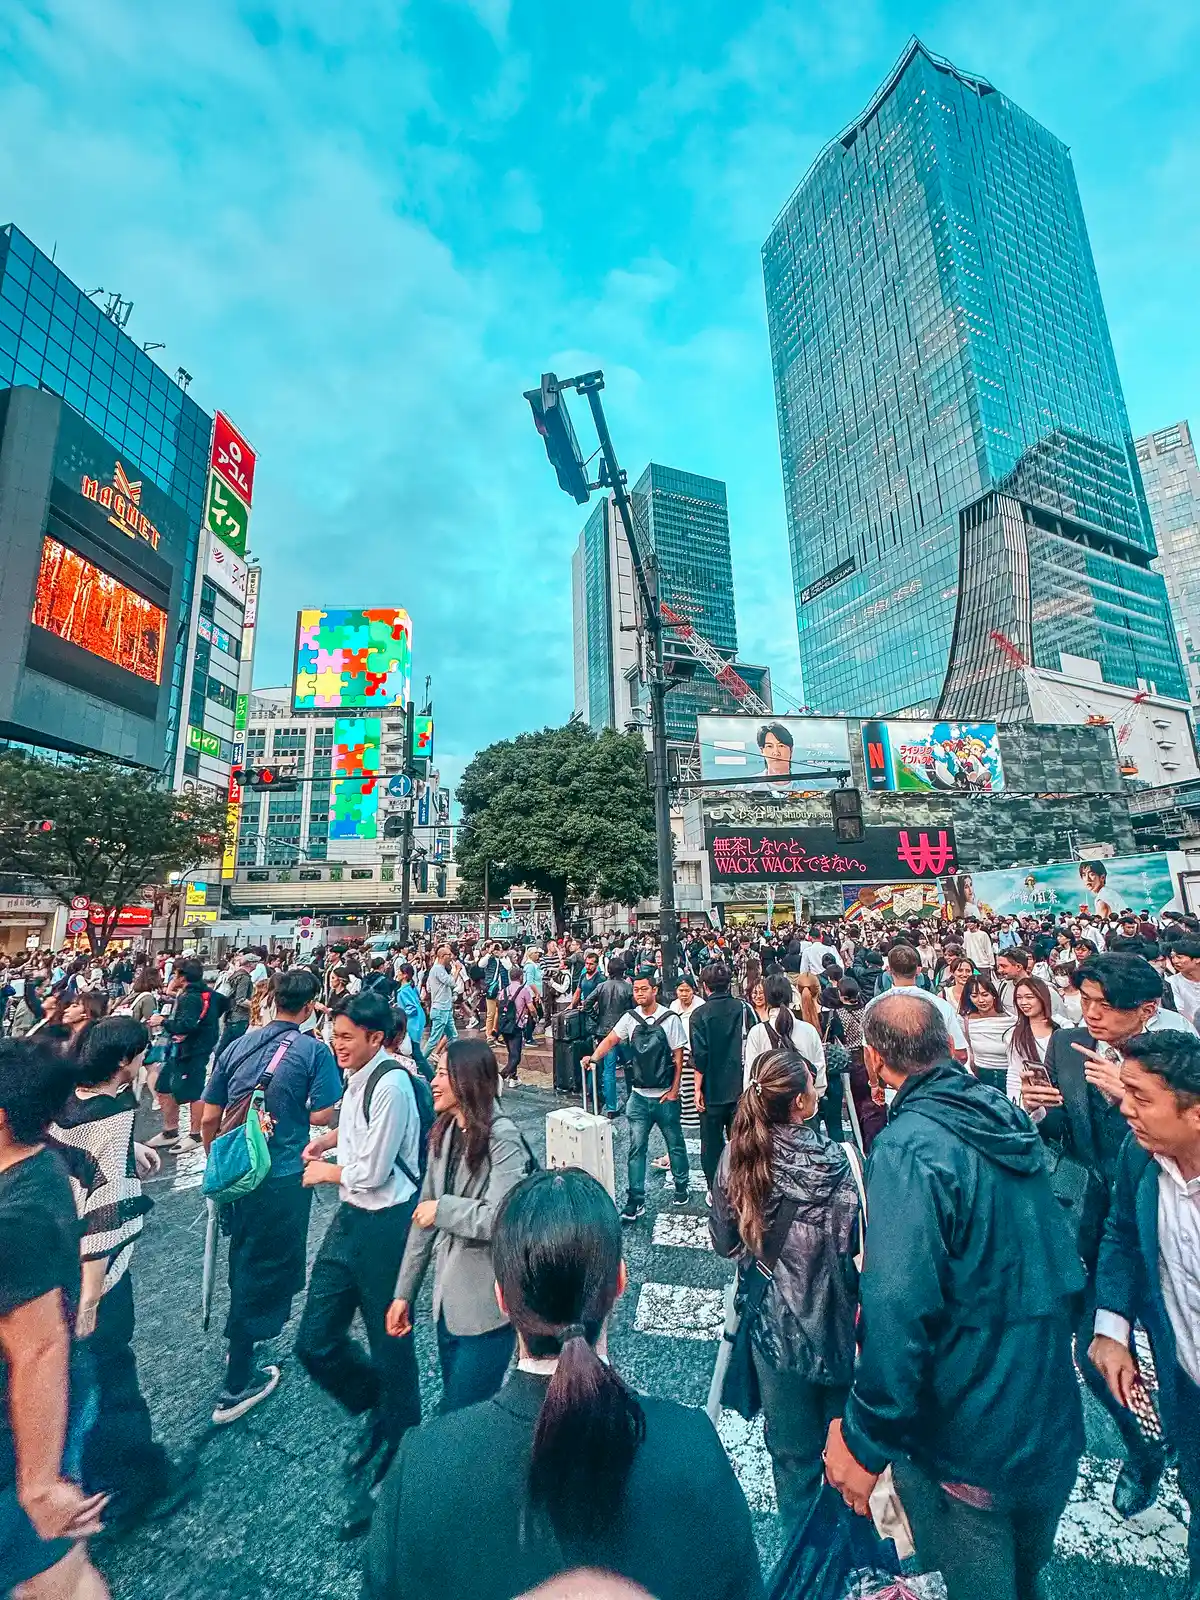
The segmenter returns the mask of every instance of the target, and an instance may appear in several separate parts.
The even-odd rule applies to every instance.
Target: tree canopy
[[[102,922],[87,924],[92,949],[100,953],[111,939],[121,907],[135,902],[148,886],[165,883],[171,873],[182,873],[221,854],[226,836],[226,803],[161,789],[154,773],[103,760],[56,764],[11,750],[0,755],[0,873],[38,887],[67,906],[78,895],[106,909]],[[50,831],[38,831],[32,826],[43,819],[54,823]]]
[[[523,734],[480,750],[467,767],[457,791],[463,814],[456,853],[465,898],[482,899],[484,863],[490,863],[490,891],[500,896],[517,883],[550,895],[557,927],[561,932],[567,896],[593,897],[629,904],[652,892],[657,882],[653,803],[646,777],[645,750],[640,736],[607,730],[595,733],[577,717],[564,726]]]

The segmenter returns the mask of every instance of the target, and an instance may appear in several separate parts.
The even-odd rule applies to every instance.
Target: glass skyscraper
[[[729,660],[736,658],[737,640],[726,489],[724,482],[651,462],[630,491],[635,525],[645,555],[656,559],[660,597]],[[593,727],[624,727],[641,688],[628,677],[636,669],[634,579],[626,540],[614,505],[606,497],[587,520],[572,561],[576,711]],[[668,738],[683,745],[695,741],[697,715],[737,711],[736,702],[703,666],[697,667],[694,677],[672,690],[667,700]],[[768,670],[738,664],[739,675],[770,704]],[[685,642],[667,631],[667,654],[690,655]]]
[[[60,396],[133,466],[184,510],[194,530],[184,567],[179,614],[170,632],[171,687],[166,771],[171,771],[178,737],[197,554],[204,511],[212,418],[110,317],[19,230],[13,224],[0,229],[0,389],[24,385]]]
[[[1028,715],[1021,678],[993,638],[1000,632],[1034,665],[1058,671],[1060,651],[1097,660],[1109,682],[1181,696],[1185,690],[1162,578],[1151,566],[1156,550],[1068,148],[988,83],[933,57],[914,39],[861,116],[821,152],[771,230],[763,259],[805,699],[821,712]]]
[[[1200,706],[1200,468],[1188,423],[1182,421],[1136,440],[1136,451],[1159,552],[1156,564],[1165,579],[1193,706]]]

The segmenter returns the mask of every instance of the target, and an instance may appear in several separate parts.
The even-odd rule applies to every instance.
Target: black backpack
[[[516,996],[505,993],[500,996],[497,1011],[497,1033],[504,1037],[515,1036],[519,1030],[517,1016]]]
[[[630,1066],[630,1079],[632,1086],[653,1091],[669,1090],[673,1084],[675,1075],[674,1056],[662,1024],[665,1018],[646,1019],[638,1016],[629,1043],[633,1059]]]
[[[415,1175],[397,1153],[395,1165],[420,1192],[427,1165],[429,1133],[436,1118],[431,1088],[426,1080],[418,1074],[408,1072],[401,1062],[392,1057],[375,1066],[368,1080],[363,1103],[364,1117],[368,1124],[374,1092],[381,1078],[387,1073],[397,1070],[405,1072],[411,1085],[419,1119],[419,1170]]]

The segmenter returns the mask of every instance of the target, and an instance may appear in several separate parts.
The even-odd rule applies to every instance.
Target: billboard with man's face
[[[851,766],[848,724],[844,719],[809,717],[702,716],[697,723],[702,779],[727,781],[731,787],[756,786],[774,792],[833,789],[850,779]]]
[[[1139,912],[1147,908],[1154,917],[1167,909],[1181,909],[1171,857],[1166,851],[1138,855],[963,873],[943,879],[941,886],[947,914],[950,918],[1072,914],[1084,910],[1104,918],[1128,909]]]

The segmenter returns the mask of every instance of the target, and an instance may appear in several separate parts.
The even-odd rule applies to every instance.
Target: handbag
[[[739,1284],[739,1303],[732,1330],[727,1326],[722,1339],[730,1345],[720,1396],[722,1408],[733,1410],[747,1420],[751,1420],[761,1408],[761,1395],[752,1356],[751,1341],[754,1325],[760,1313],[785,1241],[799,1208],[799,1201],[784,1198],[780,1203],[771,1227],[763,1241],[762,1256],[753,1258],[751,1265],[741,1276]]]
[[[265,1108],[265,1089],[291,1043],[290,1031],[276,1049],[263,1073],[251,1091],[226,1109],[219,1134],[210,1148],[202,1182],[202,1194],[220,1204],[230,1203],[244,1197],[261,1185],[271,1170],[271,1158],[268,1143],[268,1118]]]
[[[1056,1198],[1066,1213],[1077,1247],[1081,1242],[1084,1220],[1089,1208],[1089,1192],[1093,1185],[1092,1176],[1087,1166],[1073,1157],[1066,1154],[1061,1145],[1048,1139],[1043,1146],[1052,1189]]]

